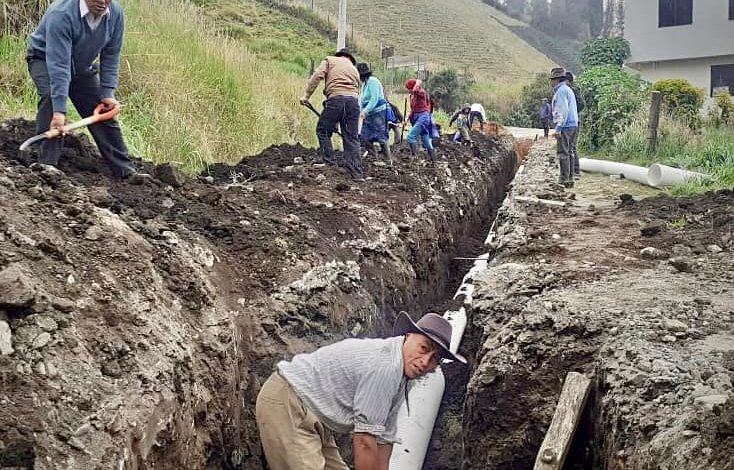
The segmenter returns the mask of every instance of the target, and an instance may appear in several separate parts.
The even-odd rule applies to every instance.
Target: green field
[[[378,42],[394,45],[398,56],[407,56],[419,54],[427,56],[434,68],[452,67],[460,71],[469,70],[481,81],[526,80],[537,72],[546,71],[553,66],[551,60],[510,31],[505,25],[518,26],[524,24],[509,17],[477,0],[414,0],[407,2],[399,2],[384,0],[349,0],[348,21],[354,23],[356,33]],[[322,13],[330,11],[333,19],[338,9],[338,0],[314,0],[316,6]],[[290,3],[310,4],[310,0],[291,0]]]

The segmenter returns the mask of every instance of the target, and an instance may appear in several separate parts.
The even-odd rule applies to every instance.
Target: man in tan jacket
[[[355,66],[356,61],[352,54],[346,49],[342,49],[333,56],[329,56],[324,59],[311,77],[304,94],[300,100],[302,104],[307,104],[311,96],[316,89],[320,81],[324,81],[324,94],[326,98],[323,105],[323,110],[319,119],[316,130],[323,162],[329,165],[337,165],[331,141],[332,135],[338,123],[341,129],[344,151],[344,166],[350,177],[358,181],[364,180],[358,137],[358,130],[360,110],[359,101],[360,76]]]

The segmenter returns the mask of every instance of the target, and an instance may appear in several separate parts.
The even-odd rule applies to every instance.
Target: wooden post
[[[662,95],[660,91],[653,91],[650,109],[648,131],[648,149],[647,147],[648,154],[652,154],[655,152],[657,144],[658,128],[660,116],[660,112],[662,99]]]
[[[578,372],[570,372],[567,376],[550,426],[535,461],[534,470],[562,470],[574,435],[579,422],[590,390],[591,380]]]

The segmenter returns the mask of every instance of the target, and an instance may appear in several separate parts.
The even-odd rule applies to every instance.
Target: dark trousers
[[[549,119],[545,118],[547,119],[541,119],[541,124],[543,128],[544,132],[544,137],[547,138],[548,138],[549,134]]]
[[[469,128],[473,128],[473,123],[475,119],[479,120],[480,124],[480,127],[483,131],[484,122],[484,118],[483,118],[481,113],[476,111],[471,111],[469,117]]]
[[[109,165],[114,176],[124,178],[136,172],[135,167],[129,156],[118,121],[114,119],[90,125],[89,129],[95,141],[102,156]],[[39,134],[48,131],[53,113],[53,108],[50,95],[50,80],[45,60],[29,57],[28,62],[29,72],[38,92],[39,97],[37,117],[37,130]],[[101,101],[101,92],[98,73],[90,72],[83,74],[77,74],[72,78],[69,90],[69,97],[77,110],[82,117],[90,116],[95,108]],[[62,138],[44,140],[41,145],[39,163],[58,165],[62,147]]]
[[[564,184],[569,183],[573,183],[573,171],[571,157],[571,146],[574,139],[576,138],[578,129],[576,128],[566,128],[558,132],[557,152],[560,170],[559,183]]]
[[[363,178],[362,162],[359,143],[358,132],[360,109],[357,97],[336,96],[325,100],[323,110],[317,125],[316,132],[319,143],[321,155],[326,164],[336,164],[331,138],[337,124],[340,126],[344,149],[344,167],[352,178]]]

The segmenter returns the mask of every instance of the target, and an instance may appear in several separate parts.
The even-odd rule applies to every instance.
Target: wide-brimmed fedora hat
[[[549,79],[553,80],[554,79],[565,79],[566,77],[566,72],[564,68],[562,67],[556,67],[551,70]]]
[[[398,315],[394,327],[394,336],[399,336],[411,333],[421,334],[431,339],[439,347],[442,357],[464,364],[468,363],[463,356],[451,352],[450,347],[452,328],[451,324],[444,318],[435,313],[426,313],[416,324],[405,311],[401,311]]]
[[[356,60],[353,54],[346,48],[343,48],[338,51],[335,54],[336,57],[344,57],[349,58],[353,65],[356,65]]]

